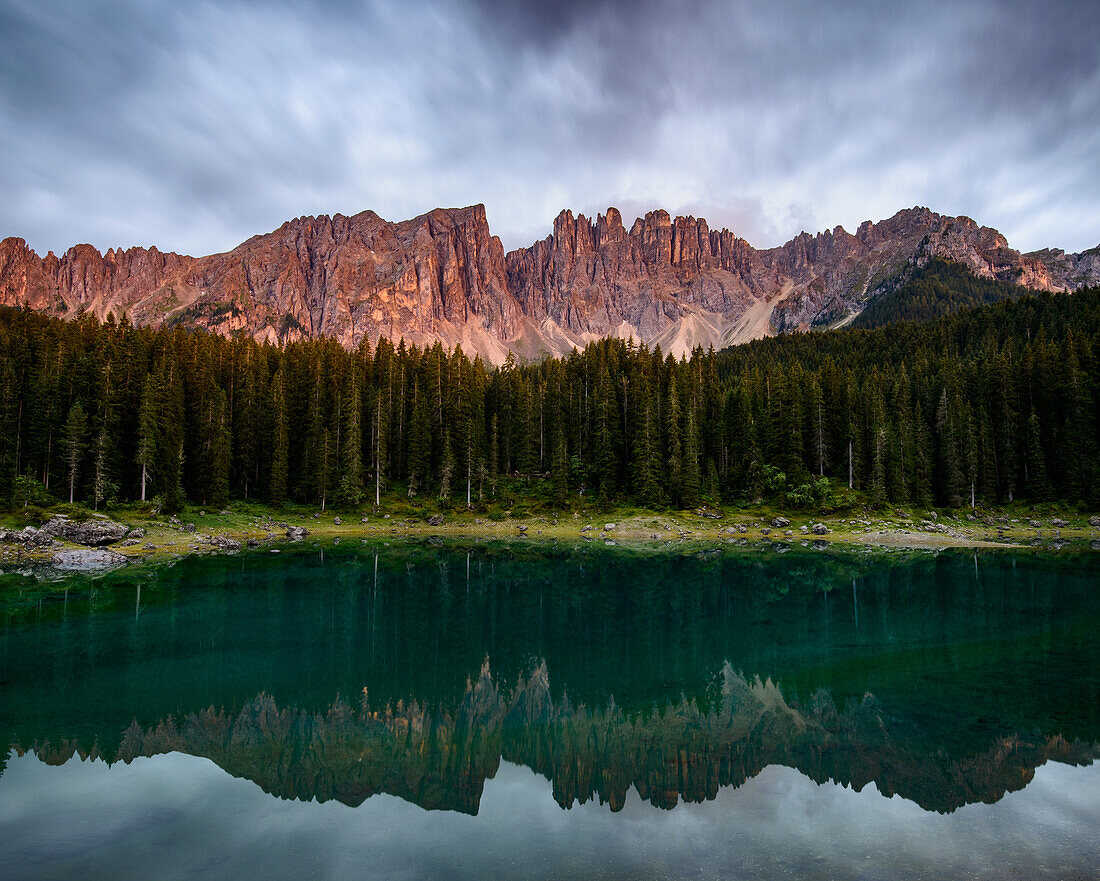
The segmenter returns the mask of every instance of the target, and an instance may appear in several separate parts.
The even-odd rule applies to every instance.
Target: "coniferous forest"
[[[383,341],[349,351],[325,339],[280,347],[175,328],[155,330],[85,317],[63,322],[22,310],[0,309],[0,500],[12,507],[61,500],[93,506],[146,499],[174,511],[186,502],[216,506],[240,499],[350,507],[395,493],[481,509],[522,486],[546,504],[629,503],[654,508],[777,500],[792,506],[822,506],[849,489],[867,503],[947,506],[1057,500],[1100,508],[1100,288],[1073,293],[1013,299],[948,315],[928,323],[785,335],[680,360],[618,340],[601,341],[562,359],[493,368],[437,345],[425,350]]]

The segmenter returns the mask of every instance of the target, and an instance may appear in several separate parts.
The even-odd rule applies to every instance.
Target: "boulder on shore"
[[[790,525],[790,521],[782,516],[778,516],[772,519],[772,527],[778,529],[786,528]]]
[[[55,516],[45,523],[38,532],[89,547],[99,547],[115,543],[124,538],[129,531],[128,526],[109,520],[89,520],[81,523],[73,521],[63,516]]]
[[[305,527],[297,526],[292,526],[287,528],[286,533],[287,537],[293,540],[300,540],[309,534],[309,532]]]

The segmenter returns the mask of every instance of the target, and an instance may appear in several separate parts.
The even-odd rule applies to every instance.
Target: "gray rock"
[[[196,527],[194,523],[189,523],[184,526],[184,529],[186,532],[193,533],[196,531]]]
[[[1055,517],[1052,521],[1052,526],[1056,528],[1066,528],[1070,526],[1069,522]]]
[[[607,523],[603,526],[604,531],[611,531],[616,528],[616,524],[612,522],[613,523]]]
[[[12,539],[17,542],[22,544],[29,548],[40,547],[46,547],[52,544],[53,540],[53,536],[49,533],[31,526],[28,526],[19,532],[12,534]]]
[[[292,526],[287,528],[286,533],[287,537],[293,540],[300,540],[309,534],[309,532],[305,527],[297,526]]]
[[[146,534],[145,530],[140,528],[133,528],[127,535],[127,539],[137,539],[144,538]]]
[[[1093,527],[1100,528],[1100,516],[1093,516],[1089,518],[1089,525]]]
[[[248,547],[253,548],[258,547],[260,543],[258,539],[254,538],[248,538],[247,543]]]
[[[438,513],[429,518],[428,523],[432,526],[439,526],[443,524],[444,518],[442,514]]]
[[[51,564],[60,569],[74,571],[86,571],[110,569],[127,563],[126,557],[114,551],[103,548],[94,549],[78,549],[62,551],[53,555]]]
[[[772,519],[772,527],[778,529],[784,529],[790,525],[790,521],[786,518],[779,516]]]
[[[336,516],[338,517],[334,517],[334,525],[338,526],[342,525],[342,521],[340,517]]]
[[[63,516],[55,516],[42,526],[40,532],[47,534],[52,538],[58,538],[90,547],[98,547],[118,542],[128,534],[128,528],[124,525],[108,520],[89,520],[82,523],[74,522]]]
[[[822,523],[815,523],[811,528],[813,533],[816,535],[824,535],[829,534],[830,531],[826,525]]]

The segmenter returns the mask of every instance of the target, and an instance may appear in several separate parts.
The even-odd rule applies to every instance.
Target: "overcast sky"
[[[797,234],[884,217],[917,204],[997,227],[1024,251],[1050,245],[1077,251],[1100,243],[1100,18],[1094,2],[871,2],[707,2],[424,0],[187,0],[0,0],[0,236],[19,235],[42,253],[87,241],[99,247],[139,244],[196,254],[225,250],[296,215],[372,210],[395,221],[438,207],[485,203],[493,230],[512,248],[545,236],[562,207],[590,214],[615,204],[627,220],[655,206],[703,217],[765,247]]]

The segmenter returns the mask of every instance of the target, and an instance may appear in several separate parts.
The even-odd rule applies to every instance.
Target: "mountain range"
[[[511,353],[520,358],[559,355],[603,337],[631,338],[679,357],[697,346],[718,348],[780,332],[846,325],[870,303],[935,258],[956,262],[978,277],[1009,281],[1034,290],[1060,292],[1100,283],[1100,246],[1074,255],[1054,248],[1021,254],[1001,234],[966,217],[945,217],[925,208],[906,209],[876,224],[866,220],[853,235],[840,227],[813,235],[804,232],[782,246],[759,250],[728,230],[712,231],[705,220],[653,210],[627,228],[614,207],[592,219],[561,211],[548,238],[508,253],[489,228],[484,205],[436,210],[406,221],[391,223],[373,213],[296,218],[225,253],[196,258],[139,246],[101,252],[86,244],[40,258],[20,237],[0,240],[0,305],[22,306],[65,318],[84,312],[152,326],[178,325],[279,343],[328,336],[349,347],[383,338],[424,346],[439,342],[500,365]]]

